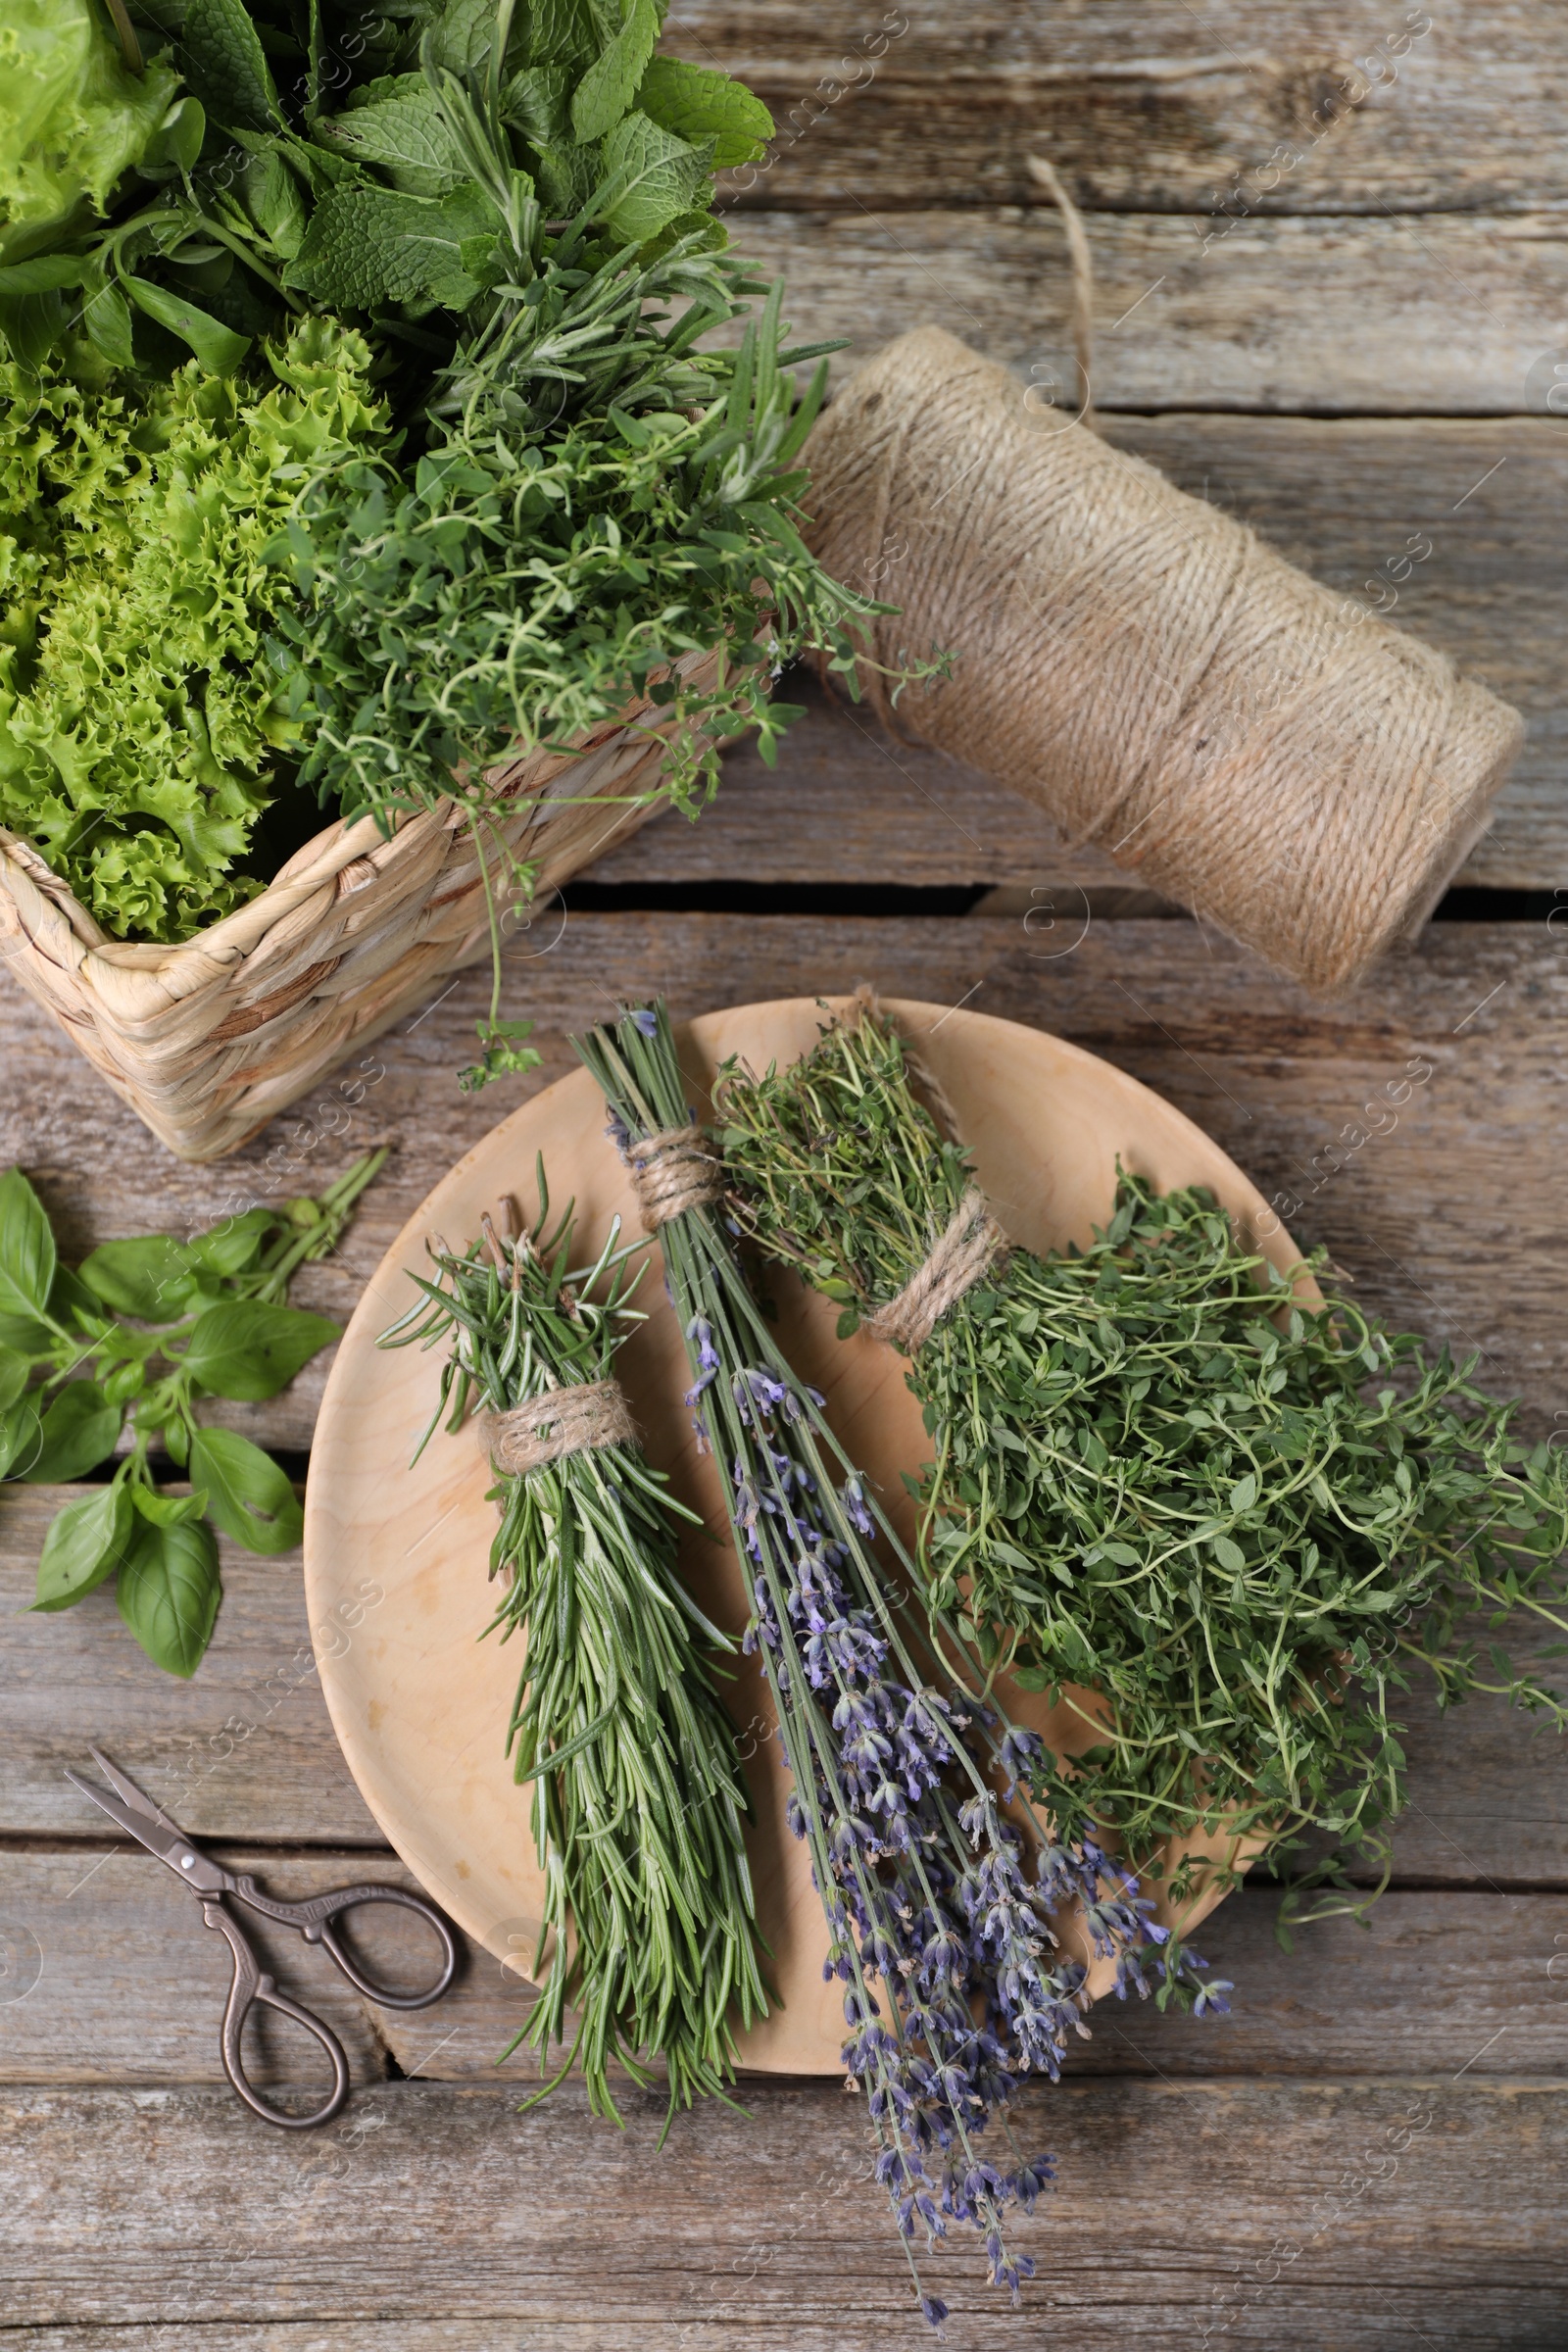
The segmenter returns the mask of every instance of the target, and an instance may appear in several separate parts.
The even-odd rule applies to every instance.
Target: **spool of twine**
[[[1349,986],[1394,940],[1420,925],[1479,834],[1524,732],[1518,714],[1415,637],[1359,611],[1290,564],[1245,527],[1054,408],[1034,408],[1026,386],[939,328],[929,325],[899,338],[860,369],[819,417],[808,442],[814,551],[835,575],[902,608],[869,625],[868,652],[889,667],[939,648],[955,657],[951,678],[907,689],[892,711],[883,679],[864,669],[867,694],[892,731],[967,760],[1045,808],[1074,844],[1091,844],[1318,992]]]

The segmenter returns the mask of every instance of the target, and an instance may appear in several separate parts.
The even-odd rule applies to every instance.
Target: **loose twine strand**
[[[1013,375],[932,324],[902,336],[863,366],[821,414],[809,438],[813,552],[831,572],[898,608],[864,624],[869,660],[892,669],[940,648],[954,657],[952,677],[905,691],[894,713],[885,677],[867,664],[861,682],[889,730],[976,765],[1047,810],[1073,845],[1092,845],[1313,989],[1332,993],[1354,983],[1383,950],[1420,925],[1480,832],[1524,733],[1519,713],[1457,672],[1446,657],[1299,572],[1238,521],[1091,431],[1092,270],[1084,226],[1052,166],[1034,157],[1030,173],[1061,212],[1071,264],[1081,416],[1038,406]]]

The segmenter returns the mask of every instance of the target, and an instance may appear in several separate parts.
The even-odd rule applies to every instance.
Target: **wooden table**
[[[699,828],[667,818],[610,860],[519,945],[506,1008],[538,1017],[549,1080],[567,1065],[563,1036],[624,993],[663,988],[679,1009],[875,982],[1054,1028],[1135,1072],[1200,1120],[1388,1314],[1471,1351],[1541,1431],[1568,1428],[1562,1199],[1568,1109],[1557,1025],[1568,1005],[1568,913],[1562,692],[1567,431],[1542,406],[1554,350],[1568,358],[1568,29],[1561,5],[1476,0],[1456,18],[1241,0],[914,0],[877,16],[824,0],[678,0],[675,46],[744,73],[781,120],[777,160],[736,196],[750,248],[789,270],[795,318],[861,353],[928,317],[1017,366],[1066,366],[1060,235],[1023,169],[1031,145],[1054,157],[1091,216],[1105,429],[1348,592],[1383,575],[1419,533],[1434,551],[1400,587],[1397,612],[1526,710],[1531,741],[1452,913],[1347,1002],[1327,1010],[1197,924],[1156,907],[994,787],[816,704],[772,777],[743,748]],[[750,2123],[717,2110],[680,2121],[659,2156],[655,2105],[631,2099],[625,2136],[590,2119],[570,2088],[531,2116],[493,2067],[521,1998],[482,1954],[438,2013],[379,2016],[308,1972],[349,2045],[359,2090],[335,2129],[297,2140],[256,2127],[222,2087],[215,2058],[225,1958],[149,1863],[107,1845],[61,1776],[97,1738],[186,1821],[295,1892],[390,1864],[336,1748],[317,1685],[297,1561],[228,1555],[217,1641],[189,1687],[147,1666],[102,1592],[64,1617],[22,1616],[53,1493],[12,1488],[0,1499],[0,1896],[6,2189],[0,2336],[51,2352],[195,2344],[207,2352],[707,2352],[768,2345],[830,2352],[921,2341],[854,2105],[832,2083],[759,2082]],[[1201,1939],[1238,1988],[1234,2017],[1214,2026],[1114,2007],[1043,2115],[1062,2185],[1024,2235],[1042,2275],[1012,2316],[962,2253],[931,2264],[959,2346],[1557,2346],[1568,2340],[1561,2213],[1568,2162],[1568,1749],[1484,1699],[1442,1721],[1423,1692],[1409,1704],[1410,1795],[1392,1888],[1366,1930],[1340,1922],[1278,1949],[1268,1889],[1233,1897]],[[116,1234],[214,1219],[231,1200],[304,1191],[376,1141],[396,1148],[341,1256],[299,1287],[300,1301],[344,1313],[392,1234],[437,1177],[524,1090],[456,1091],[484,984],[472,974],[384,1044],[385,1076],[336,1127],[326,1087],[226,1164],[199,1170],[170,1160],[21,995],[6,989],[1,1154],[32,1175],[74,1252]],[[305,1474],[321,1366],[271,1404],[226,1411]],[[1391,1133],[1351,1151],[1341,1130],[1417,1054],[1433,1066]]]

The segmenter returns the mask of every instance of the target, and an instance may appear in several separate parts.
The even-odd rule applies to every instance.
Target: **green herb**
[[[127,1429],[131,1445],[110,1479],[61,1509],[45,1534],[33,1607],[61,1611],[116,1575],[121,1615],[153,1662],[184,1678],[194,1673],[210,1638],[221,1595],[215,1526],[242,1547],[265,1555],[292,1550],[300,1540],[302,1512],[289,1480],[268,1454],[242,1436],[199,1423],[194,1406],[206,1396],[250,1399],[271,1396],[340,1332],[334,1323],[283,1304],[293,1271],[333,1251],[361,1194],[385,1160],[384,1149],[360,1161],[321,1197],[251,1208],[185,1242],[165,1233],[104,1244],[74,1272],[60,1264],[47,1212],[20,1168],[0,1177],[0,1478],[51,1484],[84,1477],[116,1452]],[[175,1497],[159,1488],[149,1458],[158,1450],[189,1474],[191,1493]]]
[[[490,1627],[525,1648],[507,1740],[518,1784],[533,1782],[533,1834],[546,1886],[536,1976],[550,1963],[543,1992],[511,2048],[526,2039],[544,2067],[551,2044],[566,2042],[568,2003],[577,2019],[564,2058],[542,2098],[580,2057],[593,2111],[618,2119],[607,2074],[613,2061],[646,2086],[645,2059],[664,2062],[671,2113],[700,2095],[723,2096],[737,2061],[733,2017],[744,2027],[766,2012],[742,1824],[750,1808],[731,1729],[702,1657],[734,1646],[697,1608],[675,1573],[676,1518],[692,1520],[631,1441],[586,1446],[516,1475],[500,1475],[491,1494],[502,1510],[489,1570],[508,1579]],[[530,1235],[502,1242],[491,1225],[464,1256],[436,1250],[437,1280],[416,1279],[423,1299],[383,1336],[381,1346],[451,1341],[434,1416],[456,1432],[470,1407],[501,1414],[530,1400],[612,1378],[613,1357],[638,1322],[613,1228],[597,1266],[568,1280],[571,1211],[547,1235],[548,1192],[540,1163],[541,1216]]]
[[[273,760],[298,749],[301,731],[264,648],[293,590],[268,553],[308,483],[323,528],[344,504],[336,485],[350,457],[386,447],[387,413],[368,386],[369,352],[361,336],[309,319],[266,353],[266,381],[204,376],[195,363],[146,389],[94,390],[50,368],[33,377],[0,361],[0,820],[36,849],[110,936],[174,941],[255,894],[261,881],[235,873],[271,791]]]
[[[911,1564],[827,1427],[819,1398],[784,1362],[713,1206],[698,1202],[664,1219],[659,1234],[672,1299],[684,1327],[699,1437],[721,1463],[736,1553],[756,1606],[746,1642],[762,1660],[792,1788],[787,1818],[808,1844],[831,1937],[826,1971],[844,1984],[848,2083],[864,2091],[879,2152],[875,2168],[906,2248],[919,2222],[931,2245],[951,2218],[982,2233],[992,2280],[1017,2294],[1034,2262],[1005,2251],[1003,2215],[1013,2203],[1030,2209],[1053,2176],[1049,2156],[1021,2162],[1005,2114],[1019,2075],[1057,2077],[1070,2035],[1085,2034],[1082,1964],[1056,1957],[1055,1913],[1074,1905],[1098,1956],[1115,1958],[1117,1992],[1158,1984],[1195,2009],[1225,2008],[1224,1987],[1196,1981],[1204,1964],[1147,1917],[1153,1906],[1091,1838],[1058,1841],[1020,1800],[1035,1840],[1031,1853],[998,1797],[1015,1798],[1041,1743],[977,1698],[969,1656],[949,1623],[933,1622],[934,1655],[888,1595],[872,1545],[880,1532],[895,1569],[912,1578]],[[686,1132],[681,1174],[704,1158],[664,1004],[632,1009],[576,1045],[611,1104],[612,1135],[636,1176]],[[909,2271],[926,2319],[940,2326],[947,2306],[923,2293],[911,2254]],[[993,2125],[1007,2143],[1004,2151],[976,2145]]]
[[[1564,1702],[1493,1647],[1489,1672],[1465,1625],[1484,1612],[1494,1633],[1522,1608],[1566,1631],[1561,1554],[1568,1540],[1568,1479],[1560,1455],[1512,1440],[1511,1415],[1442,1353],[1386,1331],[1333,1287],[1321,1252],[1309,1262],[1326,1299],[1313,1309],[1265,1261],[1239,1249],[1228,1214],[1200,1188],[1165,1195],[1123,1172],[1110,1221],[1087,1250],[1043,1258],[1019,1249],[941,1318],[908,1370],[937,1456],[922,1476],[921,1559],[932,1608],[956,1607],[994,1670],[1007,1667],[1027,1689],[1094,1688],[1110,1699],[1112,1719],[1083,1757],[1057,1756],[1037,1787],[1068,1836],[1103,1824],[1146,1871],[1161,1838],[1223,1826],[1281,1854],[1320,1832],[1336,1848],[1302,1877],[1344,1886],[1353,1863],[1388,1869],[1388,1827],[1405,1800],[1396,1702],[1418,1667],[1431,1672],[1444,1704],[1481,1688],[1564,1723]],[[767,1250],[845,1305],[844,1329],[903,1290],[972,1183],[967,1158],[916,1099],[907,1052],[891,1026],[868,1013],[827,1029],[809,1056],[759,1080],[732,1068],[722,1091],[726,1153],[744,1197],[741,1216]],[[1366,1907],[1350,1894],[1312,1913]]]

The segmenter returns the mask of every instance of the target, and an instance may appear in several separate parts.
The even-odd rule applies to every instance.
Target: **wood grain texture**
[[[1052,155],[1082,206],[1209,211],[1239,190],[1265,212],[1508,208],[1563,192],[1564,19],[1560,5],[1483,0],[1451,19],[1402,7],[1371,13],[1337,0],[1233,0],[1192,11],[1170,0],[1098,0],[1045,11],[981,0],[957,13],[934,0],[866,8],[847,0],[679,0],[668,24],[668,47],[740,74],[768,101],[779,129],[766,170],[729,175],[737,202],[791,206],[852,202],[859,194],[891,207],[1039,201],[1024,163],[1030,151]]]
[[[1101,412],[1197,410],[1350,416],[1531,414],[1544,396],[1531,370],[1568,351],[1568,220],[1560,211],[1491,216],[1250,218],[1207,224],[1161,214],[1103,214],[1088,223],[1095,281],[1095,403]],[[811,340],[844,337],[850,346],[831,363],[837,376],[905,330],[932,321],[1044,387],[1072,386],[1068,273],[1058,225],[1040,210],[879,211],[874,194],[845,211],[748,215],[737,242],[766,274],[788,276],[788,315]]]
[[[1368,1929],[1341,1920],[1303,1931],[1288,1956],[1275,1938],[1276,1891],[1256,1886],[1232,1896],[1196,1939],[1235,1989],[1231,2017],[1194,2021],[1134,2001],[1099,2003],[1068,2067],[1072,2077],[1432,2076],[1568,2078],[1568,1894],[1393,1890],[1373,1910]],[[0,1851],[0,1936],[21,1958],[3,1982],[11,1991],[37,1971],[25,1995],[0,2003],[0,2082],[12,2083],[221,2083],[218,2033],[228,1978],[228,1949],[203,1930],[197,1908],[154,1862],[136,1852]],[[343,2040],[357,2086],[388,2077],[388,2052],[405,2077],[504,2084],[524,2096],[535,2082],[535,2060],[524,2052],[498,2076],[495,2064],[524,2020],[533,1994],[518,1972],[466,1938],[464,1969],[452,1991],[431,2010],[402,2014],[366,2003],[318,1953],[245,1913],[245,1923],[281,1986],[325,2018]],[[416,1885],[394,1856],[223,1847],[223,1861],[257,1874],[266,1892],[297,1898],[367,1876]],[[361,1912],[356,1947],[388,1982],[416,1985],[429,1967],[434,1940],[407,1913]],[[254,2080],[316,2084],[322,2072],[305,2037],[270,2030]]]
[[[519,2323],[526,2345],[783,2344],[854,2352],[924,2341],[881,2194],[870,2181],[860,2110],[832,2085],[759,2085],[752,2120],[713,2109],[678,2121],[661,2159],[655,2099],[629,2099],[625,2134],[588,2117],[573,2087],[529,2116],[500,2090],[390,2082],[354,2101],[336,2127],[304,2145],[260,2130],[220,2090],[18,2089],[1,2103],[8,2223],[1,2292],[12,2328],[80,2323],[351,2323],[378,2315]],[[1017,2314],[982,2283],[968,2249],[932,2258],[928,2277],[955,2310],[947,2341],[991,2352],[1039,2345],[1044,2328],[1098,2348],[1137,2341],[1186,2347],[1227,2318],[1232,2341],[1364,2346],[1411,2331],[1469,2346],[1550,2345],[1568,2277],[1555,2191],[1568,2151],[1568,2094],[1561,2086],[1475,2081],[1287,2083],[1077,2082],[1027,2102],[1024,2135],[1057,2154],[1061,2185],[1018,2235],[1045,2273]]]

